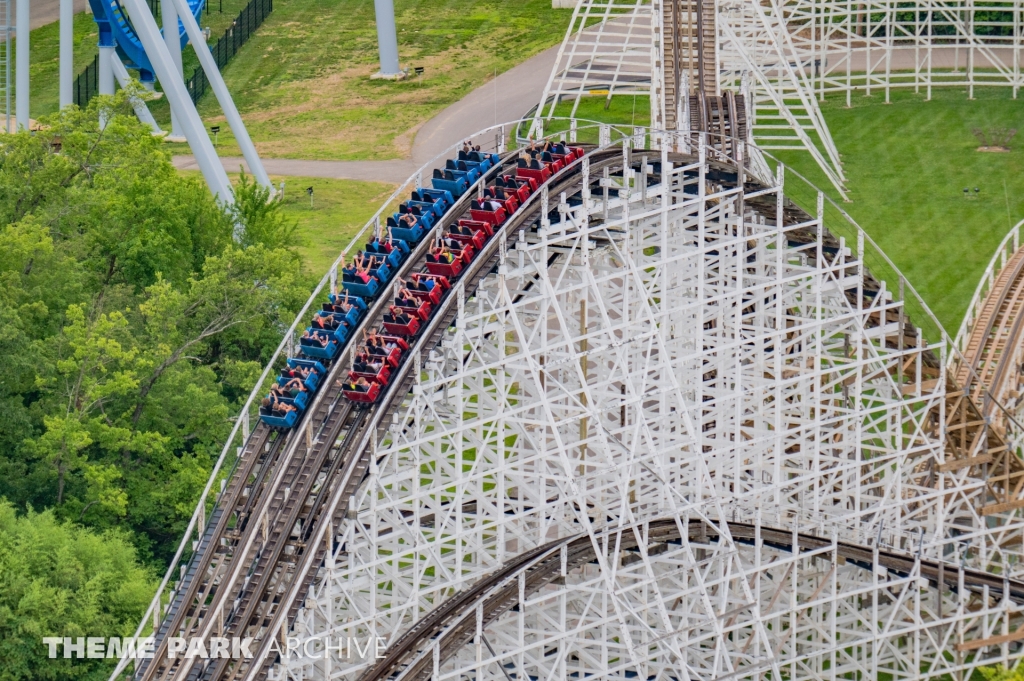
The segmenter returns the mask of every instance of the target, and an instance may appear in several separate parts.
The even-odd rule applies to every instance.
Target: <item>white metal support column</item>
[[[29,75],[30,53],[30,0],[17,0],[16,27],[16,106],[17,126],[18,130],[29,130],[30,106],[30,79]]]
[[[177,71],[171,54],[163,40],[155,20],[145,0],[123,0],[141,42],[150,58],[157,76],[162,84],[173,113],[180,122],[193,154],[210,189],[221,201],[229,204],[233,202],[233,194],[228,177],[205,130],[201,119]]]
[[[163,33],[163,39],[171,59],[175,75],[162,76],[158,75],[163,90],[167,92],[169,88],[167,81],[172,77],[181,83],[183,75],[180,35],[178,29],[178,15],[174,3],[169,1],[161,2],[162,23],[164,28]],[[186,135],[178,115],[172,106],[171,117],[171,131],[167,139],[171,141],[185,141]]]
[[[207,43],[194,17],[189,11],[184,0],[164,0],[165,5],[173,3],[185,27],[187,33],[223,112],[250,169],[259,184],[269,189],[272,195],[276,192],[265,170],[239,113],[234,103]]]
[[[73,27],[74,15],[73,0],[60,0],[59,51],[59,104],[61,108],[70,105],[73,99],[74,63],[73,59],[74,39],[74,31]]]

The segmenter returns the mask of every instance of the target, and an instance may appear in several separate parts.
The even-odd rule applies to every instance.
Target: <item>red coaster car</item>
[[[481,231],[486,235],[485,240],[493,235],[493,226],[489,222],[461,219],[458,223],[460,227],[468,227],[475,231]]]
[[[418,318],[421,320],[425,321],[430,317],[431,303],[425,300],[424,299],[418,307],[396,306],[412,318]]]
[[[471,208],[470,214],[472,219],[475,221],[487,222],[493,226],[497,226],[501,224],[505,221],[507,214],[504,208],[500,207],[496,210],[492,211]],[[472,205],[479,205],[474,201]]]
[[[434,305],[439,304],[442,293],[442,290],[440,286],[436,286],[429,291],[420,291],[416,290],[414,291],[410,290],[410,293],[415,297]]]
[[[412,318],[408,324],[400,324],[386,321],[387,317],[383,323],[384,328],[390,333],[400,336],[410,337],[415,335],[420,330],[420,323],[418,319]]]
[[[452,233],[447,234],[446,237],[454,240],[467,247],[471,248],[475,251],[480,249],[485,241],[485,237],[483,231],[475,231],[472,236],[460,234]]]
[[[427,262],[426,265],[428,271],[432,274],[439,275],[448,278],[457,278],[463,269],[461,259],[457,258],[451,264],[445,263]]]
[[[540,168],[530,168],[521,166],[516,169],[516,176],[520,178],[530,178],[535,180],[538,186],[551,178],[552,173],[549,167],[545,166],[541,166]]]
[[[380,383],[371,383],[366,391],[361,391],[343,390],[343,395],[348,399],[354,402],[361,403],[372,403],[376,401],[380,395],[381,387]]]
[[[503,177],[507,189],[514,184],[519,190],[526,189],[526,194],[520,196],[523,200],[538,189],[539,185],[536,178],[522,176],[520,177],[509,175]]]
[[[353,380],[360,377],[375,381],[386,385],[390,378],[390,369],[385,362],[381,362],[382,366],[376,373],[353,370],[349,372],[349,378]]]

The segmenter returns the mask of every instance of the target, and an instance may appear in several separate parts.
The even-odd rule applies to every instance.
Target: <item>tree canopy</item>
[[[54,554],[35,562],[30,555],[13,567],[12,579],[27,579],[68,545],[87,552],[100,544],[126,566],[137,558],[161,573],[174,550],[237,412],[310,288],[291,245],[293,230],[264,190],[244,180],[233,208],[219,205],[199,178],[177,173],[158,139],[134,118],[124,95],[98,98],[85,112],[72,106],[46,121],[44,131],[0,136],[0,411],[0,495],[9,501],[0,508],[0,527],[32,528],[52,539]],[[79,624],[49,617],[39,620],[40,635],[66,635]],[[76,598],[89,579],[83,577],[70,589]],[[132,572],[136,590],[150,583]],[[7,610],[0,612],[0,628],[9,626]],[[134,591],[127,610],[140,606]],[[91,635],[115,635],[114,631],[91,631]],[[22,529],[20,537],[30,538],[34,530]]]

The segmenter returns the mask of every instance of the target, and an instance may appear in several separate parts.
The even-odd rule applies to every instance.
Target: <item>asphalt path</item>
[[[465,136],[497,123],[517,120],[539,101],[557,55],[557,45],[501,74],[442,111],[423,125],[415,136],[410,158],[381,161],[330,161],[263,158],[263,165],[270,175],[300,176],[402,183],[421,167],[451,146],[465,140]],[[179,169],[197,170],[198,166],[193,156],[174,156],[173,163]],[[220,160],[228,172],[237,172],[240,166],[249,169],[241,157],[225,157]],[[474,140],[481,144],[490,140]]]

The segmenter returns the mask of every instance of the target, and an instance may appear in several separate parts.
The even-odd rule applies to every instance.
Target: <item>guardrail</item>
[[[954,344],[961,353],[965,352],[970,332],[993,285],[1007,263],[1020,247],[1020,233],[1024,220],[1015,225],[1007,234],[997,248],[981,278],[954,340]]]

